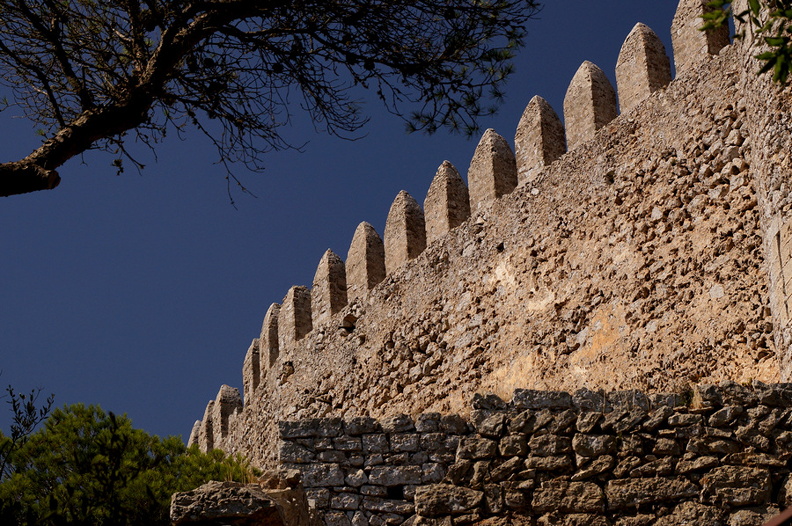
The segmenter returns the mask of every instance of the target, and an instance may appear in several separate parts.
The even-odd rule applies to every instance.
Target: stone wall
[[[444,161],[429,188],[423,209],[413,197],[400,192],[389,212],[384,239],[365,221],[356,230],[345,261],[328,251],[319,263],[312,289],[293,286],[280,304],[273,303],[243,362],[244,407],[232,389],[224,387],[194,428],[190,442],[244,454],[261,466],[276,462],[277,422],[318,417],[355,418],[434,412],[467,414],[469,399],[479,391],[506,397],[516,388],[575,391],[579,389],[682,391],[699,382],[788,380],[792,331],[788,309],[791,295],[792,199],[792,96],[756,76],[748,44],[725,45],[722,39],[704,37],[689,20],[705,8],[701,0],[682,0],[673,24],[674,57],[679,73],[670,84],[669,62],[655,34],[638,24],[625,41],[617,65],[618,96],[595,65],[585,64],[570,86],[564,110],[566,127],[542,97],[532,97],[515,134],[514,148],[493,130],[487,130],[472,157],[465,184],[456,167]]]
[[[757,382],[747,385],[726,382],[719,386],[703,385],[683,394],[645,394],[638,391],[596,392],[583,389],[570,393],[517,390],[508,404],[496,396],[475,397],[470,418],[424,412],[414,420],[405,414],[378,420],[371,418],[324,418],[280,423],[280,459],[287,467],[300,469],[309,502],[319,509],[327,526],[396,524],[431,525],[495,524],[617,526],[705,524],[712,525],[760,525],[792,503],[792,482],[788,462],[792,455],[792,384],[768,385]]]

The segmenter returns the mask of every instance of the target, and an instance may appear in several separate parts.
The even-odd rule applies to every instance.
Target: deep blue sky
[[[237,209],[230,205],[223,173],[209,144],[195,133],[182,142],[173,136],[157,149],[158,161],[145,157],[147,167],[140,175],[132,170],[117,178],[108,157],[90,154],[61,168],[62,184],[52,191],[0,199],[0,386],[11,384],[20,392],[39,387],[56,396],[56,405],[84,402],[129,415],[136,426],[160,435],[187,435],[223,382],[241,388],[241,364],[251,340],[257,336],[268,305],[281,300],[291,285],[310,285],[319,259],[328,247],[344,258],[357,223],[368,220],[381,235],[391,200],[404,188],[421,203],[437,167],[447,158],[465,175],[477,141],[442,131],[433,136],[405,134],[403,122],[372,103],[366,108],[372,118],[361,139],[353,143],[315,133],[307,122],[288,132],[295,138],[310,141],[303,152],[270,153],[265,174],[250,174],[238,166],[238,175],[257,197],[234,193]],[[621,44],[636,22],[644,22],[659,34],[671,56],[670,27],[677,1],[568,0],[548,3],[539,19],[530,23],[527,44],[516,61],[517,71],[506,87],[506,99],[497,116],[482,121],[483,128],[493,127],[511,142],[521,113],[533,94],[543,95],[561,116],[566,87],[583,60],[595,61],[615,83],[613,71]],[[30,124],[5,112],[0,115],[0,162],[24,157],[39,141]],[[8,431],[9,411],[0,406],[0,429]]]

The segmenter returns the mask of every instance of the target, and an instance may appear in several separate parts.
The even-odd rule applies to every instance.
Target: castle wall
[[[309,502],[318,509],[326,525],[389,524],[439,525],[488,524],[487,519],[501,519],[491,524],[544,525],[591,525],[762,524],[792,502],[792,484],[786,462],[792,451],[792,385],[724,383],[720,386],[702,385],[683,395],[647,395],[639,391],[597,392],[581,389],[575,393],[517,390],[509,403],[493,396],[476,396],[470,418],[426,412],[414,419],[404,414],[378,420],[368,417],[310,419],[279,424],[279,459],[283,467],[299,469]]]
[[[372,417],[429,412],[466,413],[473,393],[490,392],[506,397],[516,388],[574,391],[581,388],[680,392],[695,383],[758,380],[775,383],[787,371],[792,333],[787,307],[792,275],[792,235],[789,190],[792,98],[756,78],[741,44],[691,55],[699,35],[676,23],[675,49],[685,49],[685,69],[663,89],[652,83],[630,86],[630,111],[601,120],[595,106],[582,104],[559,132],[556,114],[536,98],[517,132],[514,150],[498,133],[488,129],[474,153],[468,174],[470,218],[451,221],[450,210],[469,212],[457,202],[465,192],[449,190],[450,179],[435,184],[423,211],[409,195],[398,195],[389,215],[384,244],[370,225],[360,224],[346,261],[347,306],[322,307],[322,316],[311,316],[311,291],[294,286],[279,309],[270,308],[259,340],[259,379],[255,379],[252,350],[244,368],[245,404],[219,428],[210,410],[196,432],[198,444],[246,454],[258,465],[276,462],[277,421],[319,417]],[[645,80],[660,61],[656,49],[643,54],[635,33],[625,55],[641,57],[647,74],[626,77]],[[574,92],[594,94],[603,87],[595,77],[578,74],[573,81]],[[317,283],[322,290],[337,290],[340,285],[323,259]],[[684,0],[677,15],[703,6]],[[564,135],[569,138],[574,150],[562,155]],[[525,165],[533,157],[536,168]]]

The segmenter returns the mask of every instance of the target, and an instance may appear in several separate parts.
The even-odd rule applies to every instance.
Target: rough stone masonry
[[[243,453],[259,465],[277,464],[278,422],[317,418],[374,418],[430,412],[468,416],[472,395],[487,391],[508,399],[515,388],[558,391],[639,389],[646,392],[684,392],[699,384],[788,381],[792,375],[790,304],[792,293],[792,95],[758,76],[752,41],[729,44],[728,36],[703,34],[697,28],[704,0],[681,0],[671,27],[676,78],[671,81],[670,58],[652,29],[640,24],[627,36],[616,67],[618,94],[598,66],[585,62],[570,83],[563,109],[565,125],[542,97],[533,97],[520,122],[513,144],[489,129],[473,154],[465,185],[456,167],[442,162],[422,207],[404,191],[392,204],[383,238],[366,222],[357,228],[345,260],[329,251],[321,259],[311,288],[294,286],[280,303],[268,308],[259,337],[253,340],[243,364],[244,399],[227,385],[209,405],[190,438],[202,447]]]

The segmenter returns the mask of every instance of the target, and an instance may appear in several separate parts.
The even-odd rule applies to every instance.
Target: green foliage
[[[752,30],[752,34],[761,39],[768,49],[755,57],[764,62],[758,73],[772,72],[772,80],[784,86],[788,83],[792,64],[792,0],[748,0],[748,8],[739,12],[734,12],[732,2],[728,0],[713,0],[707,4],[712,10],[704,15],[705,24],[702,29],[707,30],[719,27],[726,23],[731,15],[736,20],[749,26]],[[746,38],[746,33],[742,32],[736,38]]]
[[[25,444],[11,455],[9,476],[0,481],[0,523],[27,525],[66,525],[79,524],[102,525],[167,525],[170,496],[175,492],[190,490],[209,480],[229,480],[248,481],[254,476],[249,465],[240,458],[225,456],[220,450],[204,454],[194,448],[187,449],[178,437],[161,439],[134,428],[127,417],[105,412],[97,406],[77,404],[54,411],[40,430],[33,434]]]

